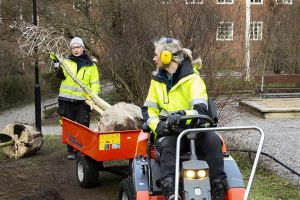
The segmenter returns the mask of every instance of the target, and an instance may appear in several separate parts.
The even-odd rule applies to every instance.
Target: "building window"
[[[251,22],[250,25],[250,40],[262,40],[263,26],[263,22]]]
[[[217,27],[216,40],[223,40],[221,41],[228,40],[233,40],[233,22],[220,22],[220,24],[218,28]]]
[[[251,4],[263,4],[263,0],[251,0],[251,2],[250,0]]]
[[[276,3],[279,4],[292,4],[293,3],[292,0],[276,0]]]
[[[186,4],[203,4],[203,0],[186,0]]]
[[[234,2],[234,0],[217,0],[217,4],[233,4]]]

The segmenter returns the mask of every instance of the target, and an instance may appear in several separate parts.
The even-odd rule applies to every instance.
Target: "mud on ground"
[[[123,178],[107,172],[99,172],[98,186],[94,188],[84,189],[79,186],[76,175],[76,160],[66,160],[66,147],[61,144],[60,136],[47,136],[44,144],[41,150],[35,154],[35,155],[17,160],[5,158],[1,152],[0,155],[0,200],[52,200],[87,200],[94,199],[101,200],[112,199],[118,199],[119,184]]]

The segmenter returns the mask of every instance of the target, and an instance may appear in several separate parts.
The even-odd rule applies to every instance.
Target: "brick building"
[[[233,58],[233,61],[236,66],[242,66],[244,62],[245,42],[245,31],[246,27],[245,23],[246,15],[246,0],[185,0],[185,4],[196,6],[200,6],[207,3],[215,6],[219,7],[223,19],[220,23],[216,31],[216,40],[219,42],[224,44],[220,53],[224,58],[228,57]],[[249,32],[250,36],[250,41],[251,57],[255,57],[257,50],[261,45],[264,39],[264,35],[267,34],[268,25],[270,10],[277,6],[277,7],[281,6],[281,13],[289,12],[290,8],[296,4],[299,5],[299,1],[287,0],[250,0],[251,20],[250,28]]]

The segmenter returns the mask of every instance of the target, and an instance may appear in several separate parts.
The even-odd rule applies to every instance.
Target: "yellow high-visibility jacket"
[[[149,91],[142,110],[143,114],[144,121],[152,131],[156,134],[155,130],[161,118],[170,116],[168,115],[179,110],[185,110],[187,115],[197,114],[204,114],[208,115],[207,107],[207,103],[208,97],[206,91],[206,87],[204,82],[199,75],[195,73],[190,61],[186,60],[181,64],[179,65],[177,70],[170,79],[168,77],[166,71],[160,70],[152,79],[150,85]]]
[[[78,70],[77,69],[77,64],[74,60],[69,59],[65,61],[70,70],[78,79],[80,81],[88,88],[94,93],[98,94],[100,91],[99,73],[98,72],[97,66],[89,60],[86,62],[87,64],[83,66]],[[59,92],[59,99],[83,100],[86,100],[86,95],[84,92],[77,83],[73,81],[73,79],[69,76],[65,70],[64,68],[63,71],[64,79],[62,80]]]

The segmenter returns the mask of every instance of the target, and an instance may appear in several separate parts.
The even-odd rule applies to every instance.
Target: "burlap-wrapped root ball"
[[[8,157],[17,159],[22,157],[27,156],[39,150],[42,146],[43,142],[43,138],[41,133],[31,126],[25,124],[19,123],[11,123],[13,124],[8,124],[5,128],[1,130],[0,135],[0,143],[8,142],[9,140],[13,140],[14,144],[7,146],[2,148],[4,155],[5,153]]]
[[[142,129],[142,116],[141,109],[139,106],[132,104],[121,102],[120,102],[106,109],[102,115],[101,114],[100,120],[98,124],[98,131],[101,132],[117,131],[124,130],[137,130]]]

